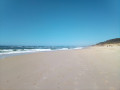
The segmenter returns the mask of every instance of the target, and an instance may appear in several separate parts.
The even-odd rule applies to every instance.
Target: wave
[[[0,50],[0,55],[10,54],[23,53],[30,53],[34,52],[47,51],[53,51],[50,49],[14,49],[16,50],[12,49],[2,49],[4,50]]]
[[[4,54],[8,54],[21,53],[25,53],[36,52],[49,51],[63,50],[77,49],[82,49],[84,47],[78,47],[74,48],[67,48],[53,49],[1,49],[0,51],[0,55]]]
[[[84,47],[75,47],[77,48],[73,48],[76,49],[82,49]]]
[[[41,52],[55,51],[64,50],[70,50],[77,49],[81,49],[84,47],[46,47],[42,48],[44,47],[38,47],[40,48],[36,47],[33,48],[32,46],[32,48],[33,49],[28,49],[29,48],[31,48],[31,47],[27,47],[28,48],[27,49],[26,48],[26,47],[23,48],[24,47],[20,48],[16,47],[18,48],[14,47],[9,47],[11,48],[7,47],[8,48],[3,47],[5,48],[0,48],[0,58],[4,58],[10,56],[14,56],[24,54],[30,53]]]
[[[68,50],[70,48],[60,48],[62,49],[57,49],[60,50]]]

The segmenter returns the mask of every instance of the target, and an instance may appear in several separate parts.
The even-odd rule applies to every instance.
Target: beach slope
[[[118,46],[107,47],[105,46],[93,46],[95,47],[91,47],[79,50],[65,50],[61,51],[43,52],[30,54],[18,56],[9,57],[4,59],[0,59],[0,90],[120,90],[120,53],[119,55],[120,47]]]

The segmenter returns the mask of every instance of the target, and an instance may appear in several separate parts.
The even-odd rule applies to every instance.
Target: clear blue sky
[[[120,26],[119,28],[120,22],[120,4],[119,0],[0,0],[0,45],[82,45],[89,45],[93,44],[109,39],[120,37]]]

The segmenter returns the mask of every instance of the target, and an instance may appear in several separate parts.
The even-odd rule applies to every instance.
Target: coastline
[[[120,86],[119,87],[120,81],[120,74],[119,76],[120,70],[119,71],[120,66],[119,62],[120,54],[119,56],[120,47],[112,46],[114,47],[106,47],[95,46],[91,47],[88,47],[83,49],[71,50],[64,50],[48,52],[43,52],[27,54],[26,55],[14,56],[3,59],[0,60],[0,88],[1,90],[8,89],[8,90],[13,89],[18,90],[16,89],[23,90],[30,89],[37,90],[35,89],[42,90],[81,90],[85,89],[90,90],[101,90],[99,89],[106,90],[119,90]]]
[[[0,59],[3,59],[9,57],[17,56],[22,55],[35,53],[46,52],[51,52],[56,51],[67,50],[71,50],[82,49],[86,47],[76,47],[74,48],[69,48],[71,49],[66,48],[56,49],[53,50],[49,48],[47,49],[30,49],[27,51],[20,51],[12,52],[4,53],[0,53]],[[8,48],[8,50],[9,50],[9,49]]]

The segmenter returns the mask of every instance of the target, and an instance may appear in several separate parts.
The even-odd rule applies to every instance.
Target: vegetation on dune
[[[99,45],[112,44],[120,44],[120,38],[114,38],[116,39],[112,39],[102,42],[101,42],[95,45]]]

